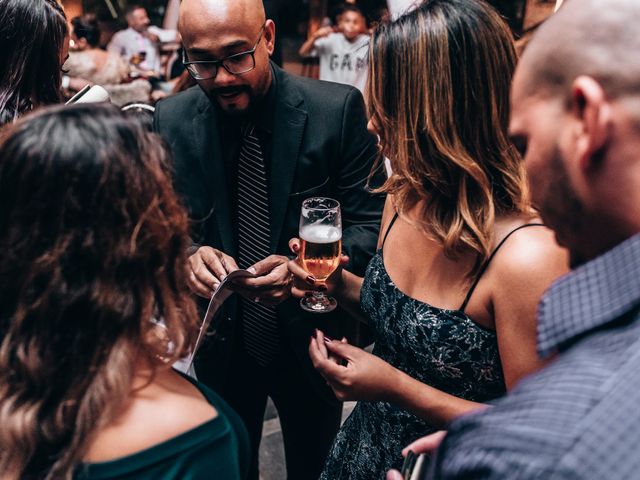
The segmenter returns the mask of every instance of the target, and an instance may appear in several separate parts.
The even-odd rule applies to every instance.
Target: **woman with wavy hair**
[[[246,475],[248,437],[239,419],[214,392],[170,369],[171,364],[188,353],[197,329],[197,310],[185,284],[188,219],[171,186],[168,156],[159,138],[124,118],[114,106],[93,104],[45,109],[15,123],[4,131],[0,143],[0,315],[0,470],[2,479],[217,478],[241,479]]]
[[[14,121],[23,114],[44,105],[59,103],[61,98],[62,67],[67,57],[69,40],[67,21],[63,9],[57,0],[0,0],[0,126]]]
[[[390,467],[398,468],[402,464],[401,449],[413,440],[446,426],[454,417],[469,412],[502,395],[524,376],[542,366],[536,352],[536,306],[545,288],[568,268],[566,253],[555,244],[552,232],[540,224],[528,198],[523,160],[507,137],[509,86],[516,62],[511,33],[497,13],[481,0],[427,0],[416,10],[378,28],[371,37],[368,93],[370,126],[380,136],[381,154],[391,159],[392,174],[380,190],[388,194],[377,253],[372,259],[363,279],[341,268],[325,284],[341,306],[366,318],[375,335],[373,354],[339,341],[328,339],[320,332],[311,340],[309,351],[314,364],[341,400],[360,400],[336,438],[321,479],[381,479]],[[289,268],[297,278],[296,296],[304,296],[315,281],[293,260]],[[298,251],[298,239],[293,239],[292,250]]]

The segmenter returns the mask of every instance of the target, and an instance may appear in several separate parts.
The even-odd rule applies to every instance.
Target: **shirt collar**
[[[545,357],[562,348],[579,336],[610,323],[640,304],[640,234],[636,234],[602,255],[578,268],[569,274],[556,281],[543,297],[538,309],[538,352],[541,357]]]

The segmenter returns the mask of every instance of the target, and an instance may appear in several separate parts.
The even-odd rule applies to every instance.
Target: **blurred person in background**
[[[12,122],[25,113],[44,105],[61,102],[62,66],[68,54],[69,36],[65,14],[57,0],[0,0],[0,125]]]
[[[249,459],[247,434],[239,418],[215,392],[171,369],[171,364],[188,353],[197,331],[198,314],[187,287],[185,268],[189,221],[170,184],[170,161],[161,141],[138,124],[125,119],[115,106],[94,104],[52,108],[26,117],[5,130],[0,145],[0,319],[0,470],[3,479],[93,479],[118,478],[139,479],[244,479]],[[158,334],[158,318],[165,325]]]
[[[371,40],[368,90],[370,126],[380,137],[381,153],[390,159],[393,173],[381,189],[388,195],[376,254],[362,277],[340,268],[327,282],[328,293],[336,297],[339,304],[364,318],[374,330],[375,344],[372,354],[318,332],[308,347],[313,363],[340,399],[359,401],[337,436],[321,477],[327,480],[382,480],[388,468],[402,466],[402,449],[413,440],[448,425],[455,417],[472,411],[497,398],[543,364],[536,352],[536,307],[541,296],[553,280],[568,270],[567,256],[531,207],[522,157],[508,138],[509,88],[516,61],[511,32],[496,11],[483,1],[451,0],[427,0],[414,11],[376,29]],[[298,282],[292,293],[300,298],[314,288],[296,260],[288,263]],[[297,252],[300,243],[294,239],[291,246]]]
[[[142,72],[150,73],[162,78],[162,70],[159,45],[166,42],[173,42],[177,40],[177,32],[173,30],[167,30],[151,25],[146,9],[139,5],[130,5],[126,11],[127,29],[115,33],[108,45],[107,50],[122,56],[124,60]]]
[[[137,79],[129,83],[130,65],[118,55],[99,48],[100,30],[95,15],[88,14],[80,17],[74,17],[71,21],[71,38],[73,46],[69,53],[69,57],[64,65],[65,72],[72,78],[81,78],[88,81],[92,84],[97,84],[105,88],[109,94],[112,102],[118,106],[137,101],[146,102],[150,100],[151,84],[145,79]]]
[[[337,22],[336,27],[328,26],[319,29],[300,47],[299,56],[315,55],[319,56],[320,62],[319,79],[352,85],[364,92],[367,75],[368,63],[367,58],[369,41],[370,37],[367,31],[366,19],[360,8],[352,4],[341,5],[336,16]]]

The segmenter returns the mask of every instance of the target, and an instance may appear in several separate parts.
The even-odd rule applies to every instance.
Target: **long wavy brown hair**
[[[424,205],[420,222],[425,231],[443,244],[445,252],[451,258],[468,249],[477,252],[478,260],[470,275],[474,274],[491,252],[495,216],[514,212],[529,212],[529,203],[523,162],[507,135],[509,112],[509,88],[516,62],[516,57],[511,32],[495,10],[481,0],[427,0],[415,10],[391,22],[381,24],[373,34],[369,51],[368,104],[369,114],[380,133],[382,154],[390,159],[393,173],[380,190],[393,195],[396,208],[401,214],[420,204]]]
[[[71,478],[94,433],[115,418],[132,390],[132,379],[141,362],[156,371],[186,354],[196,333],[197,311],[186,286],[187,215],[175,196],[169,176],[169,159],[160,139],[122,116],[115,106],[78,105],[70,107],[54,107],[21,119],[4,131],[0,144],[0,326],[0,476],[4,479]],[[155,320],[163,320],[171,347],[151,333]]]

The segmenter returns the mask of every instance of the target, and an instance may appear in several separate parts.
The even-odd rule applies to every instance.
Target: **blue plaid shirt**
[[[539,308],[538,323],[538,350],[542,357],[561,352],[550,366],[520,382],[510,394],[483,412],[466,416],[454,421],[431,466],[430,478],[453,479],[640,479],[640,233],[557,281],[544,296]]]

